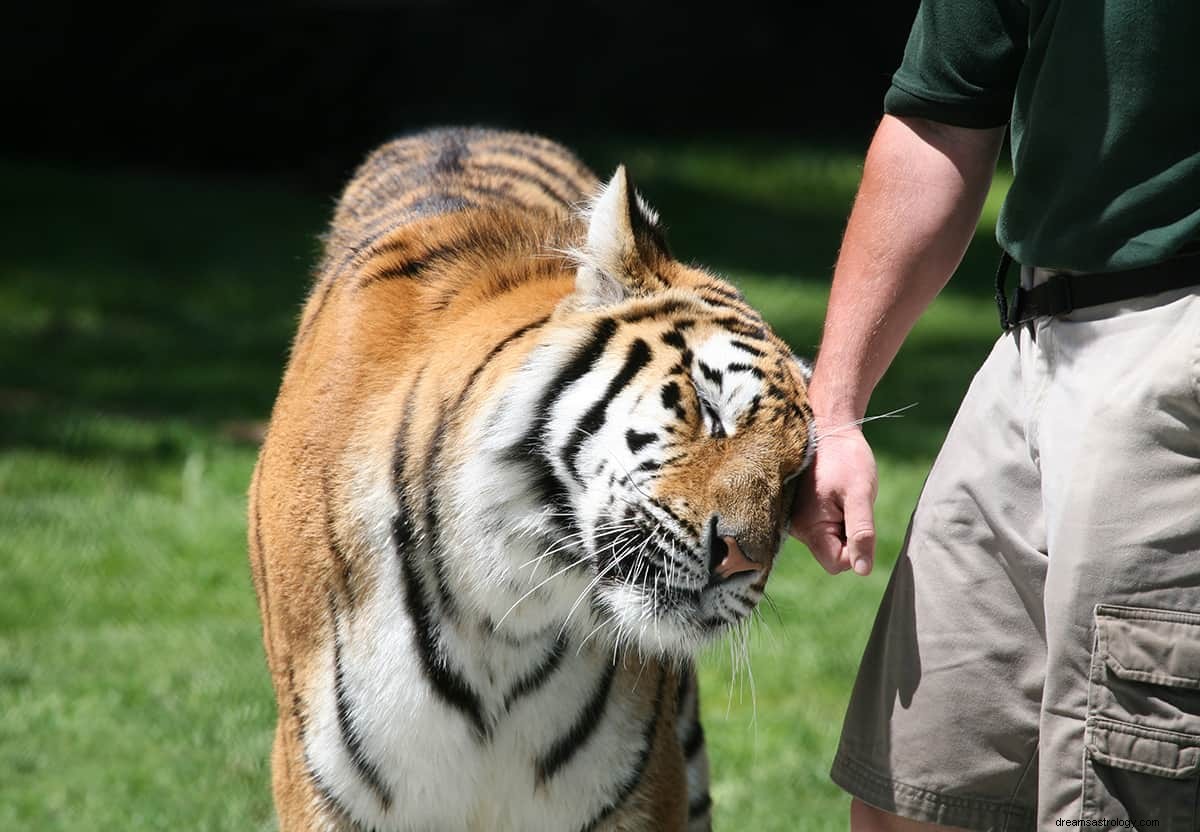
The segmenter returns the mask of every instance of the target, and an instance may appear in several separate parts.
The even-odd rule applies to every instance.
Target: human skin
[[[817,561],[832,575],[851,569],[862,576],[870,573],[874,560],[875,534],[873,506],[878,486],[874,456],[857,423],[865,414],[870,395],[921,314],[953,274],[973,236],[992,177],[1005,128],[972,129],[885,114],[874,135],[836,265],[821,346],[808,393],[816,416],[818,447],[813,464],[805,474],[792,519],[791,532],[809,547]]]
[[[832,575],[851,569],[861,576],[871,573],[876,535],[872,511],[879,483],[873,453],[859,426],[872,392],[921,314],[954,273],[974,233],[995,167],[1005,128],[974,129],[885,115],[874,135],[836,265],[821,346],[808,393],[816,418],[817,453],[801,484],[791,524],[792,533],[806,544],[818,562]],[[908,832],[949,829],[891,815],[855,799],[851,807],[851,832]]]

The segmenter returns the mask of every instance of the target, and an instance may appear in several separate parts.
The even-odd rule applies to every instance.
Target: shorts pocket
[[[1083,782],[1083,819],[1169,832],[1200,829],[1200,614],[1136,607],[1097,605],[1095,613],[1095,637],[1091,664]]]

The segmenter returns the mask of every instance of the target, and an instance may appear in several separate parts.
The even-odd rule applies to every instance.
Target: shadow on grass
[[[146,421],[181,419],[206,428],[268,416],[332,201],[251,182],[217,183],[0,164],[9,196],[0,212],[6,240],[0,258],[0,447],[52,448],[74,455],[174,458],[185,453],[186,440],[124,441],[110,433],[77,429],[90,412],[114,413]],[[751,281],[764,313],[798,352],[809,354],[818,340],[827,284],[858,173],[853,154],[754,146],[727,148],[640,146],[626,154],[641,186],[665,217],[677,255]],[[964,325],[911,341],[875,397],[889,407],[922,402],[901,421],[872,427],[878,450],[907,458],[934,453],[969,378],[994,334]],[[947,294],[982,303],[990,296],[991,246],[982,234]],[[612,145],[585,154],[603,172],[619,155]],[[800,286],[805,301],[774,301]]]

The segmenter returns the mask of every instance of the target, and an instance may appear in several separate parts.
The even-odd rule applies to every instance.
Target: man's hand
[[[872,569],[875,538],[873,507],[878,487],[874,455],[859,429],[847,427],[865,414],[871,394],[915,322],[952,275],[975,231],[1004,135],[1004,127],[974,129],[888,115],[883,118],[873,138],[837,262],[817,362],[807,391],[820,428],[823,416],[833,428],[824,436],[818,428],[820,447],[798,494],[790,528],[828,572],[835,574],[852,568],[862,576]]]
[[[791,533],[806,545],[820,564],[832,575],[852,568],[859,575],[869,575],[873,564],[875,541],[873,508],[878,486],[876,464],[870,447],[859,428],[848,428],[822,437],[812,465],[802,478],[791,518]]]

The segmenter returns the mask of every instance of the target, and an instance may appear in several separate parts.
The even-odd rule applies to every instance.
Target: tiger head
[[[556,578],[546,589],[559,588],[575,619],[616,641],[659,655],[683,657],[750,614],[760,599],[786,531],[796,480],[810,461],[813,447],[812,412],[805,396],[808,370],[733,287],[699,268],[681,264],[669,254],[657,216],[630,184],[622,167],[585,211],[586,239],[574,247],[575,289],[555,310],[552,331],[527,357],[516,394],[507,400],[508,424],[519,418],[523,436],[514,445],[501,424],[489,428],[497,443],[517,450],[510,459],[533,481],[541,519],[559,532],[547,535],[553,556],[539,574],[573,570],[574,580]]]

